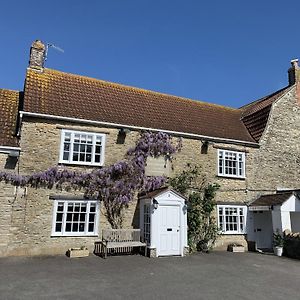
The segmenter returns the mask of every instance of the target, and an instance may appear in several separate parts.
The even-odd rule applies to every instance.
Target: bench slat
[[[138,242],[108,242],[107,244],[107,248],[114,248],[131,247],[139,247],[146,246],[146,243]]]

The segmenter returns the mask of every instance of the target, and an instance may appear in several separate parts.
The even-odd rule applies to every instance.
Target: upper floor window
[[[222,150],[218,149],[218,175],[220,176],[233,177],[245,178],[245,153],[232,151]]]
[[[226,205],[219,205],[217,206],[218,212],[218,225],[221,231],[225,234],[242,234],[246,233],[246,216],[247,208],[246,206]]]
[[[52,236],[91,236],[98,235],[98,226],[99,214],[98,203],[95,201],[59,200],[55,200],[54,203],[53,221],[52,230]]]
[[[86,165],[96,165],[101,166],[104,162],[105,134],[90,133],[77,131],[66,130],[62,130],[61,140],[60,163],[64,163]]]

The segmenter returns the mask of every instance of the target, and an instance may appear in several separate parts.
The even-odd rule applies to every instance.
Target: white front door
[[[272,248],[272,237],[273,233],[272,224],[272,219],[271,212],[269,211],[255,211],[254,213],[253,211],[254,231],[256,244],[257,248],[262,249],[268,249]]]
[[[159,237],[158,256],[181,255],[180,231],[180,206],[160,205],[158,209],[159,209]]]

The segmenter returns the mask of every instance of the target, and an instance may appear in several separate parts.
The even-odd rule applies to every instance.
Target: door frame
[[[183,256],[184,252],[183,254],[182,234],[182,230],[183,226],[182,222],[181,211],[182,207],[181,203],[177,202],[173,203],[162,201],[160,201],[160,204],[157,210],[158,214],[158,221],[159,223],[157,227],[158,232],[158,236],[159,238],[157,242],[157,247],[156,252],[157,250],[157,256]],[[160,227],[161,217],[160,219],[161,210],[159,210],[162,207],[178,207],[179,229],[179,241],[178,245],[179,249],[178,254],[170,254],[172,255],[164,254],[160,254]]]

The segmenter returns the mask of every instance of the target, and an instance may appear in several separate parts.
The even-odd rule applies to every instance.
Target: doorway
[[[162,205],[158,208],[159,212],[159,243],[157,251],[159,256],[181,255],[181,246],[180,213],[180,205]]]
[[[256,247],[259,249],[271,249],[272,247],[273,228],[272,227],[272,216],[270,211],[255,211],[253,212],[254,234],[256,243]]]

